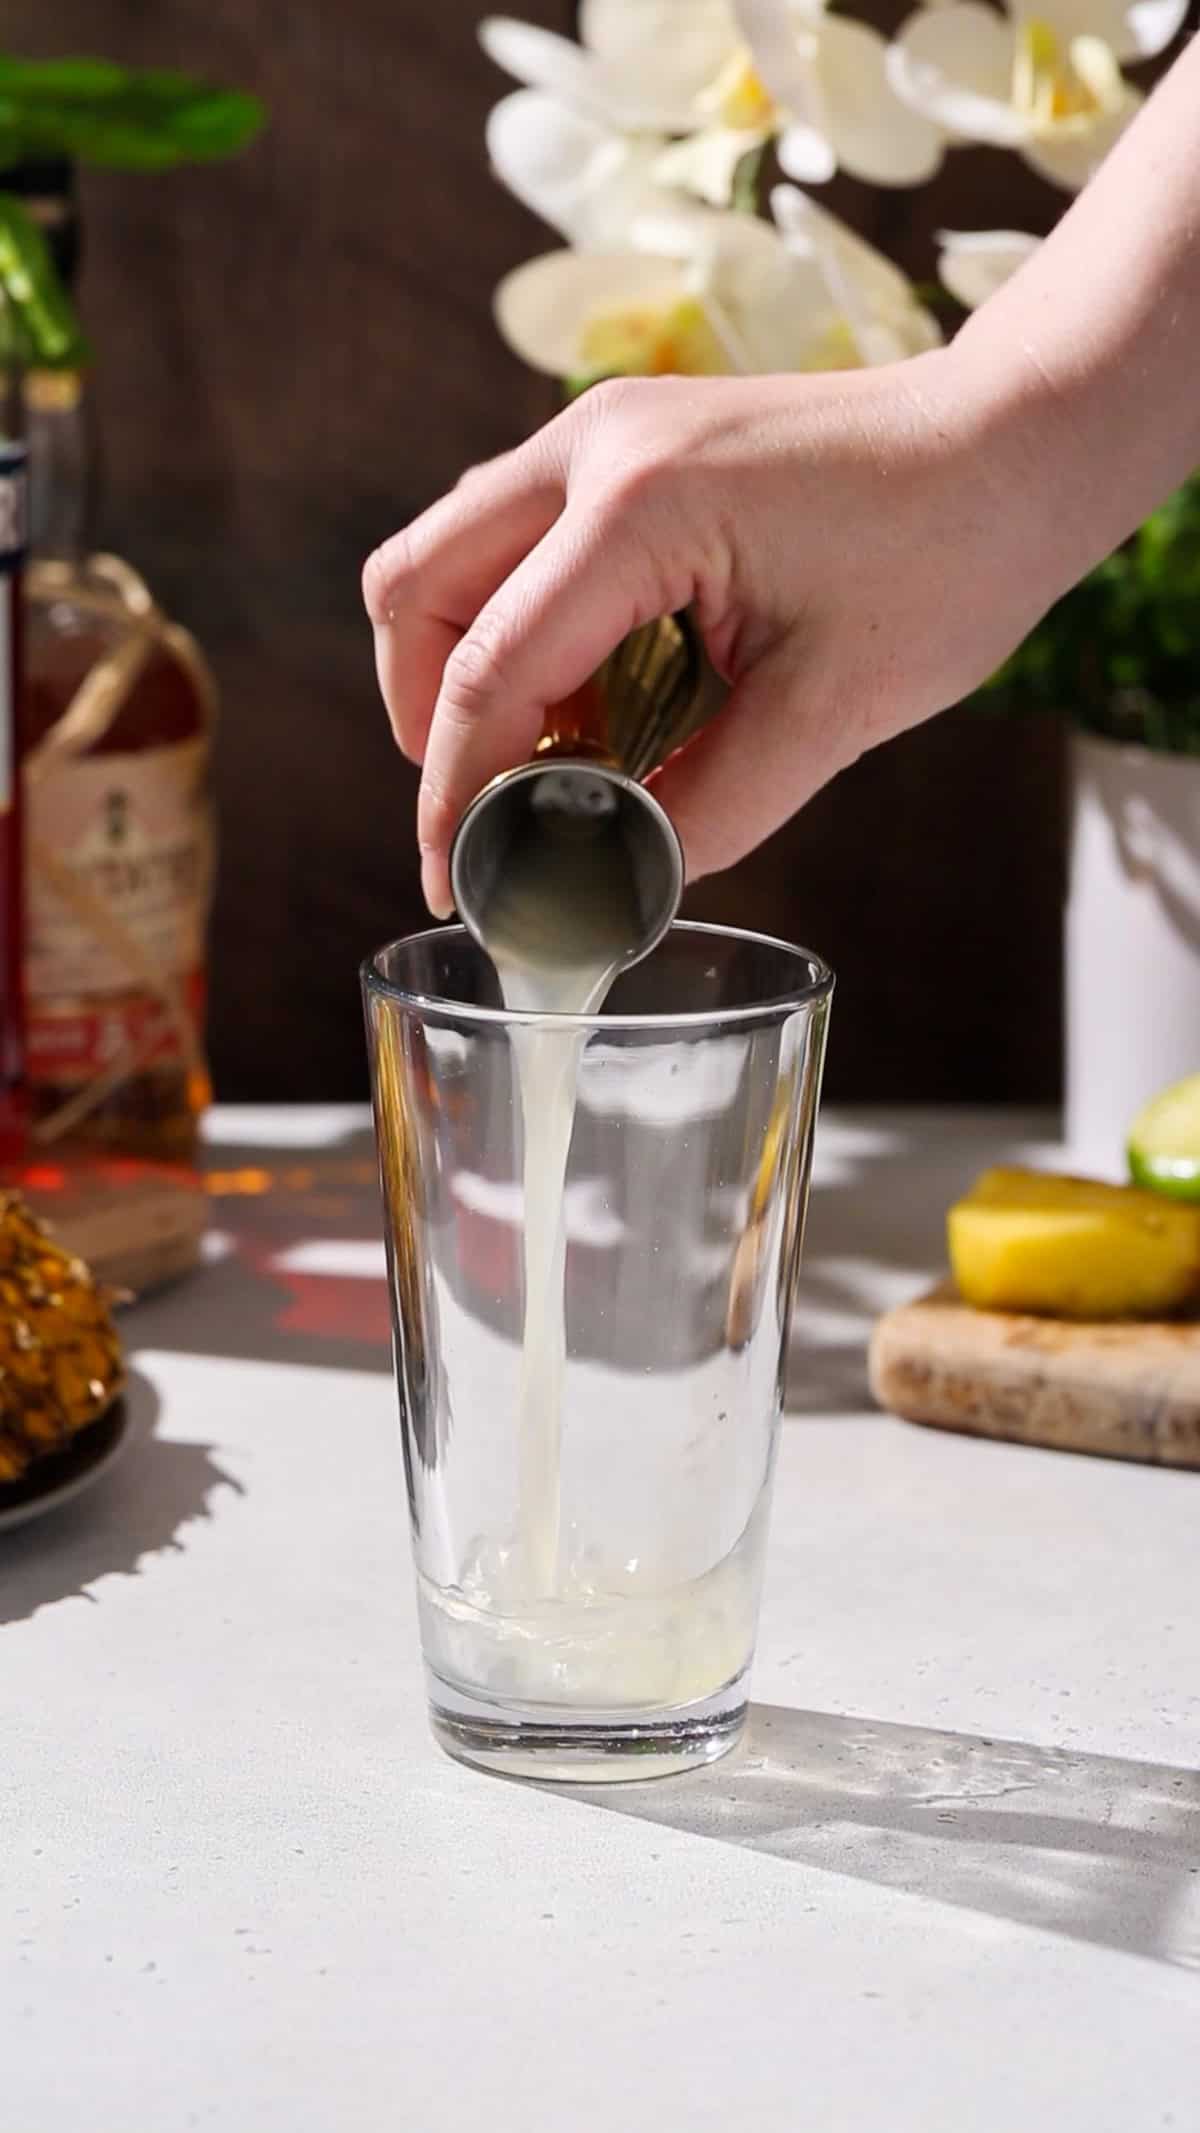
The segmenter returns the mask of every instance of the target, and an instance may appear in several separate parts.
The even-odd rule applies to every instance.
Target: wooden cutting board
[[[1200,1469],[1200,1322],[1078,1324],[1023,1315],[978,1311],[966,1306],[949,1284],[918,1301],[888,1313],[875,1325],[869,1356],[872,1393],[880,1405],[910,1421],[986,1436],[1149,1463]]]
[[[209,1208],[201,1177],[183,1170],[146,1162],[86,1160],[33,1164],[10,1175],[6,1181],[15,1185],[64,1246],[84,1259],[101,1283],[135,1298],[179,1277],[198,1265]]]

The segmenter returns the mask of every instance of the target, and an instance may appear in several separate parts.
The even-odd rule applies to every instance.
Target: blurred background
[[[357,581],[367,551],[451,484],[465,464],[510,446],[555,408],[555,389],[505,350],[490,319],[491,289],[505,270],[554,242],[488,175],[484,116],[508,85],[477,49],[478,0],[154,0],[9,0],[6,48],[25,57],[96,51],[129,64],[178,66],[257,91],[270,111],[265,133],[236,161],[142,179],[87,170],[81,181],[84,250],[78,300],[96,354],[92,385],[103,449],[101,540],[145,572],[165,607],[197,634],[215,667],[223,704],[217,742],[220,861],[212,947],[211,1056],[217,1095],[227,1099],[346,1099],[367,1091],[355,966],[371,945],[422,923],[413,844],[415,777],[393,750],[375,688]],[[839,972],[827,1088],[834,1099],[1053,1100],[1060,1078],[1060,944],[1064,841],[1063,732],[1047,714],[1007,715],[975,705],[961,709],[865,759],[744,865],[692,892],[694,913],[765,928],[820,948]],[[1011,155],[959,150],[930,185],[888,193],[841,177],[820,196],[928,283],[938,227],[1048,229],[1064,202]],[[524,16],[569,32],[574,12],[565,0],[521,0]],[[888,30],[907,12],[901,4],[859,10]]]

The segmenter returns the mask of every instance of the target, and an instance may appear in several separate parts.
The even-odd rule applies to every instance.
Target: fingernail
[[[422,891],[427,907],[434,918],[439,921],[448,920],[453,914],[453,905],[440,870],[433,861],[427,860],[422,865]]]

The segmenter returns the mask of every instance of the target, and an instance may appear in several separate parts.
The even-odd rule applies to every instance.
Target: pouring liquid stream
[[[551,1023],[520,1026],[511,1031],[523,1119],[523,1254],[524,1300],[517,1426],[518,1505],[515,1580],[532,1598],[552,1598],[561,1591],[561,1440],[566,1370],[564,1195],[584,1034]],[[576,831],[529,845],[511,855],[488,903],[483,929],[508,1012],[550,1016],[584,1016],[599,1010],[615,977],[637,952],[641,932],[630,865],[618,841],[587,824]]]

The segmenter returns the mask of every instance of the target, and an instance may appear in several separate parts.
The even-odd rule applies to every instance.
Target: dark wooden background
[[[392,750],[375,691],[357,584],[363,555],[479,458],[510,445],[552,409],[546,386],[507,356],[490,323],[490,289],[507,267],[553,240],[489,179],[481,143],[484,114],[505,86],[474,46],[480,0],[9,0],[3,37],[18,54],[98,50],[127,61],[185,66],[256,88],[272,109],[271,129],[237,165],[148,179],[88,174],[83,305],[98,357],[95,385],[107,466],[102,536],[136,562],[214,656],[225,695],[218,764],[223,859],[213,941],[212,1051],[219,1094],[239,1099],[348,1097],[365,1088],[355,965],[370,945],[421,921],[412,839],[414,777]],[[696,912],[759,925],[817,945],[840,973],[828,1085],[835,1097],[986,1101],[1053,1097],[1058,1085],[1062,808],[1061,735],[1049,723],[1002,719],[961,710],[864,760],[744,866],[694,892]],[[1013,158],[960,151],[921,193],[881,195],[840,180],[829,201],[927,280],[938,226],[1047,228],[1059,204]],[[570,0],[514,0],[514,11],[566,28]]]

